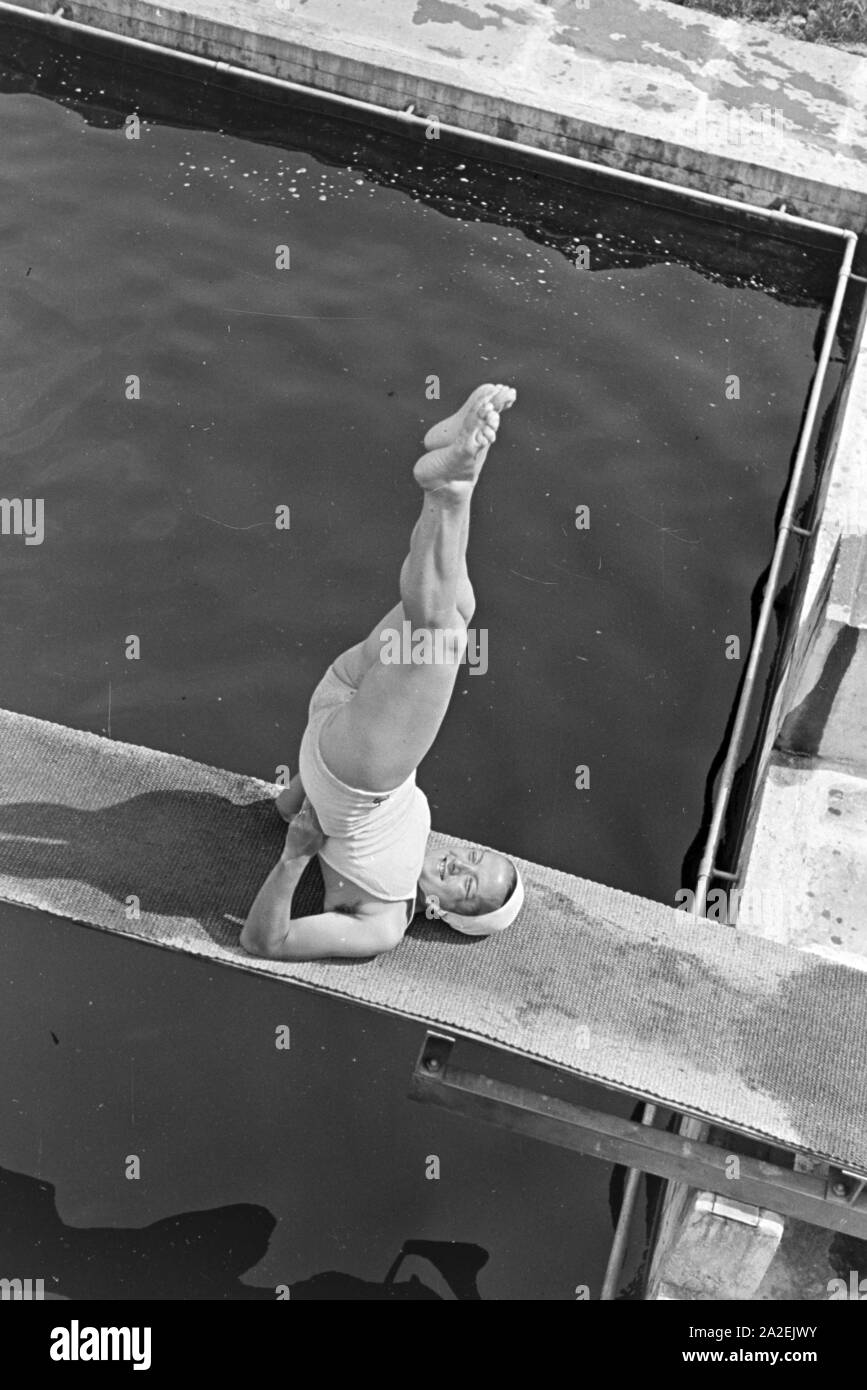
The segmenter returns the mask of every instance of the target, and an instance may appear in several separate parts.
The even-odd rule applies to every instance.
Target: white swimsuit
[[[326,839],[318,854],[335,872],[355,883],[375,897],[387,901],[414,900],[431,826],[429,806],[412,773],[399,787],[388,792],[373,792],[347,786],[324,763],[319,745],[323,726],[337,710],[357,693],[357,688],[339,675],[332,664],[313,693],[299,756],[299,768],[306,795],[315,810]]]

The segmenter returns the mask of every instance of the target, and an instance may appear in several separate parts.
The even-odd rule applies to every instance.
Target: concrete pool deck
[[[65,18],[398,110],[414,105],[417,112],[451,124],[768,207],[782,201],[796,214],[860,231],[867,225],[867,58],[779,37],[769,31],[656,0],[371,0],[136,0],[72,0],[61,7]],[[48,14],[58,8],[57,0],[25,0],[24,7]]]
[[[364,0],[74,0],[62,8],[67,19],[397,110],[413,105],[417,115],[768,208],[784,205],[788,212],[863,234],[867,227],[867,58],[776,36],[771,31],[653,0]],[[813,629],[835,623],[848,642],[847,701],[865,704],[865,565],[851,559],[856,577],[847,601],[838,571],[831,613],[822,599],[839,535],[867,536],[867,354],[862,325],[829,462],[824,507],[810,548],[808,584],[799,622],[800,652],[773,719],[773,738],[825,680],[831,702],[818,739],[770,749],[746,847],[742,929],[867,966],[867,740],[856,716],[838,718],[843,687],[817,658]],[[760,1237],[747,1235],[726,1252],[709,1234],[729,1218],[708,1215],[694,1248],[706,1265],[701,1285],[671,1285],[660,1297],[824,1298],[833,1273],[828,1235],[794,1223],[749,1265],[751,1284],[730,1280],[730,1263]],[[662,1244],[677,1249],[679,1215],[690,1191],[679,1188]],[[22,7],[51,14],[56,0],[31,0]],[[665,1285],[664,1249],[657,1249],[658,1286]],[[768,893],[785,911],[763,912]],[[866,255],[862,244],[855,266],[863,275]]]

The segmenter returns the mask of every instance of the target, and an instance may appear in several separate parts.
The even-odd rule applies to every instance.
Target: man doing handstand
[[[515,391],[502,385],[480,386],[457,413],[429,430],[413,474],[425,496],[400,575],[400,600],[366,639],[338,657],[314,692],[299,755],[299,772],[277,798],[277,808],[289,823],[283,854],[258,893],[240,936],[247,951],[274,959],[299,961],[330,957],[370,957],[393,948],[400,942],[417,910],[424,909],[466,934],[484,936],[510,925],[522,907],[523,889],[515,864],[503,854],[475,847],[464,852],[429,848],[430,814],[427,800],[416,784],[416,769],[436,739],[452,695],[475,605],[466,563],[471,497],[491,444],[495,441],[502,411],[514,404]],[[325,887],[322,913],[291,919],[292,896],[312,855],[318,854]],[[415,637],[428,633],[436,661],[384,662],[384,642],[407,621]]]

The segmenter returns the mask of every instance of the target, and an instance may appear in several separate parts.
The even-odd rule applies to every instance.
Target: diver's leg
[[[414,771],[434,741],[447,709],[466,644],[467,615],[472,616],[474,600],[466,569],[466,553],[472,492],[499,423],[498,403],[507,388],[490,387],[490,393],[472,397],[455,441],[420,458],[413,473],[425,492],[421,514],[413,532],[409,552],[401,571],[401,601],[360,647],[353,650],[360,677],[357,695],[339,709],[322,731],[321,752],[331,771],[348,784],[376,791],[393,789]],[[392,631],[403,647],[402,622],[408,622],[414,648],[418,654],[417,641],[428,641],[428,659],[388,661],[387,639]]]
[[[408,617],[402,599],[390,609],[371,631],[366,639],[343,652],[334,663],[339,673],[347,683],[359,688],[364,674],[372,665],[380,660],[387,634],[402,630],[402,624]],[[456,605],[466,626],[475,612],[475,594],[469,578],[466,561],[469,523],[469,509],[466,510],[460,548],[461,564],[456,593]],[[415,524],[410,543],[410,551],[403,563],[400,582],[400,592],[404,593],[404,587],[407,582],[412,550],[421,522],[420,518]],[[441,424],[444,430],[458,416],[453,416]],[[515,393],[510,390],[506,405],[512,405]],[[426,442],[440,426],[434,426],[426,437]],[[489,387],[488,390],[503,389]]]
[[[460,408],[453,414],[432,426],[424,436],[424,445],[426,450],[433,450],[444,446],[454,441],[458,434],[464,416],[475,401],[495,390],[499,391],[496,407],[500,413],[514,403],[516,393],[510,388],[496,388],[486,383],[474,390]]]

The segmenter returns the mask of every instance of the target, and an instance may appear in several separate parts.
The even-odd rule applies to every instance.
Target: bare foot
[[[454,494],[462,494],[473,487],[485,460],[489,448],[496,438],[500,415],[494,405],[499,393],[508,389],[486,385],[474,392],[461,412],[454,438],[442,447],[432,449],[421,456],[414,467],[414,478],[425,491],[439,491],[447,489]]]
[[[478,401],[490,395],[495,410],[500,412],[511,407],[517,397],[514,389],[501,385],[485,383],[472,392],[460,409],[450,416],[430,428],[424,437],[424,446],[428,451],[441,448],[453,442],[456,438],[463,419],[469,409]]]

